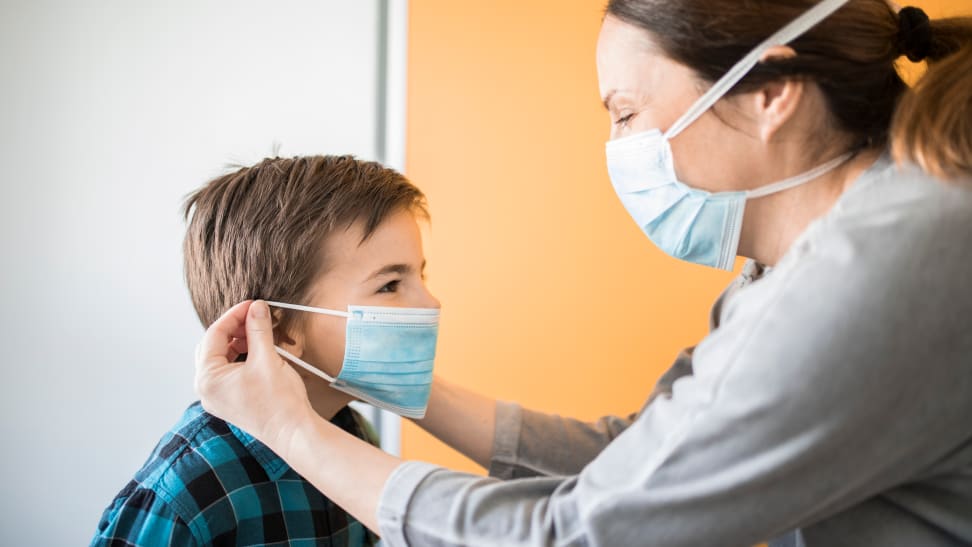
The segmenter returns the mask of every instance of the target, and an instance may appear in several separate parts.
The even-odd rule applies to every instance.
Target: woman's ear
[[[754,102],[753,106],[757,121],[759,138],[765,144],[771,141],[794,115],[803,96],[804,88],[804,83],[798,80],[786,79],[768,83],[752,94]],[[769,62],[775,59],[784,59],[796,56],[796,52],[788,46],[775,46],[765,52],[759,62]]]

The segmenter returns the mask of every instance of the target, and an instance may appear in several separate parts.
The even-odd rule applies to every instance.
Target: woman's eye
[[[622,126],[626,125],[628,121],[630,121],[634,114],[632,113],[633,114],[628,114],[622,117],[615,121],[615,125]]]
[[[392,293],[397,292],[398,287],[400,283],[400,280],[395,280],[386,284],[379,289],[377,293]]]

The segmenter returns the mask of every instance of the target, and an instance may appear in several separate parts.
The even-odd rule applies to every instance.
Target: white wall
[[[352,153],[371,159],[377,154],[378,1],[346,0],[223,1],[173,0],[159,1],[99,0],[50,2],[0,0],[0,295],[4,310],[0,319],[2,446],[0,453],[0,545],[76,545],[88,543],[102,511],[192,399],[193,349],[202,333],[182,281],[180,242],[185,228],[179,210],[184,196],[234,162],[253,163],[280,145],[280,154]]]

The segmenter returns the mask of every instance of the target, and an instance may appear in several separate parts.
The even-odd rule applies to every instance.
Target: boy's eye
[[[377,293],[392,293],[397,292],[398,287],[400,283],[400,280],[395,280],[386,284],[379,289]]]

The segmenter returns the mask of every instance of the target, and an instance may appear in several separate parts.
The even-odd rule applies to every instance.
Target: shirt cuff
[[[385,484],[379,502],[377,514],[380,533],[383,544],[391,546],[398,545],[407,545],[405,537],[405,520],[409,503],[415,491],[423,480],[433,472],[441,468],[432,464],[421,462],[408,461],[399,465],[391,474]]]
[[[522,425],[523,410],[521,406],[515,403],[507,402],[497,402],[495,413],[495,425],[493,449],[488,472],[489,476],[506,480],[514,478],[514,473],[518,460],[519,442]]]

